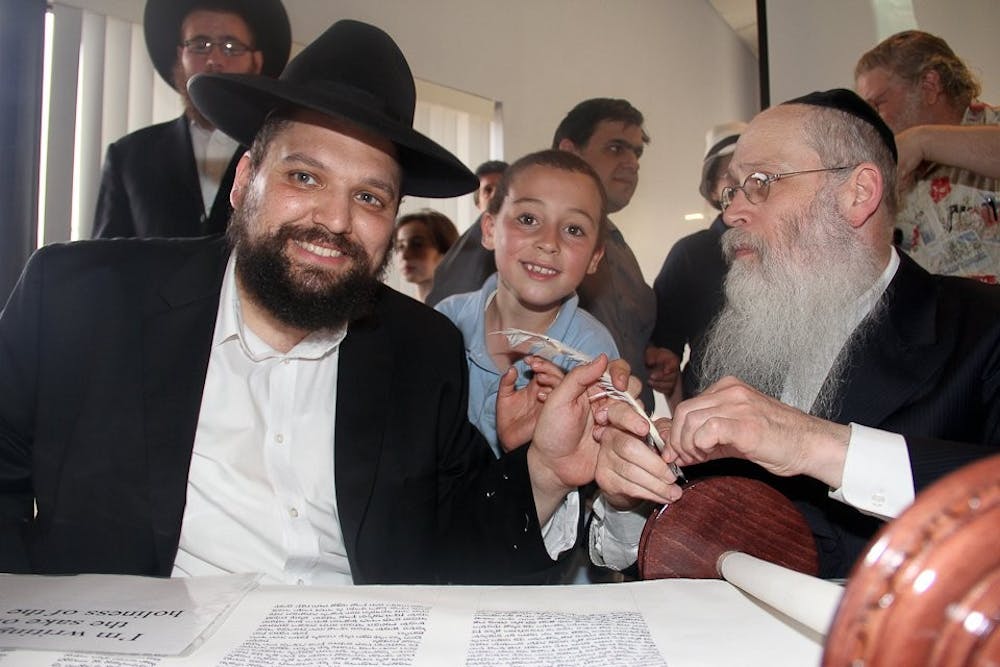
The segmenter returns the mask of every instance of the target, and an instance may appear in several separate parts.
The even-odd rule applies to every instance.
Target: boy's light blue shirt
[[[496,399],[500,380],[503,370],[497,368],[486,346],[485,311],[496,290],[497,274],[495,273],[486,280],[480,291],[454,295],[442,301],[434,308],[451,319],[463,334],[470,375],[468,416],[470,421],[481,431],[498,457],[501,453],[496,430]],[[546,331],[541,332],[591,356],[603,353],[613,360],[619,358],[617,347],[608,330],[594,317],[578,306],[578,299],[575,293],[563,303],[555,320]],[[514,364],[518,371],[516,387],[520,389],[528,384],[528,366],[521,359]],[[577,364],[564,356],[554,358],[554,363],[567,371]]]

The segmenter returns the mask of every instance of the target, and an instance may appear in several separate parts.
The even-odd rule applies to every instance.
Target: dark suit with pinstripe
[[[832,420],[842,424],[852,422],[901,434],[906,438],[915,488],[918,493],[938,478],[970,462],[1000,452],[1000,288],[968,279],[931,275],[902,253],[900,266],[885,294],[886,308],[865,339],[853,351]],[[739,473],[766,478],[797,502],[809,521],[820,549],[822,575],[830,577],[844,577],[882,522],[828,497],[825,485],[808,478],[779,479],[740,463],[712,462],[695,473]],[[696,367],[701,351],[697,351],[691,368]]]

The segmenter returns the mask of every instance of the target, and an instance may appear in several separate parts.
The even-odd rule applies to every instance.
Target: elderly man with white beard
[[[601,448],[596,478],[602,489],[590,535],[591,557],[599,564],[622,569],[635,562],[638,539],[650,503],[674,502],[683,493],[667,463],[683,465],[688,478],[710,473],[744,474],[764,479],[789,496],[806,516],[818,545],[822,577],[844,577],[881,523],[905,509],[921,489],[948,472],[1000,449],[1000,288],[962,279],[931,275],[892,248],[891,235],[896,209],[896,148],[891,130],[863,100],[850,91],[840,89],[803,96],[759,114],[740,138],[729,171],[732,185],[723,190],[724,250],[731,267],[725,284],[726,304],[700,349],[695,349],[684,389],[699,391],[679,405],[672,419],[656,423],[667,446],[661,457],[645,445],[646,423],[619,405],[598,415]]]

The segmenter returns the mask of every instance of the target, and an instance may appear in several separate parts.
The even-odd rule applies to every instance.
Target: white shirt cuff
[[[556,560],[561,553],[573,547],[576,543],[580,509],[580,495],[578,491],[574,491],[568,494],[541,529],[544,544],[548,553],[552,559]]]
[[[907,445],[903,435],[850,423],[851,433],[844,468],[841,488],[829,492],[830,497],[852,506],[865,513],[888,520],[897,516],[913,502],[915,493]]]
[[[634,510],[619,510],[606,503],[603,494],[599,494],[593,505],[593,518],[591,522],[588,542],[591,560],[596,565],[620,571],[632,565],[637,559],[639,541],[647,519],[646,512],[648,506],[644,504]]]

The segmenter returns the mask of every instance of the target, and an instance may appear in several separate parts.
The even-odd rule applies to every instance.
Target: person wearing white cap
[[[714,126],[706,134],[706,153],[703,161],[699,191],[708,203],[720,212],[709,227],[682,238],[672,246],[653,285],[657,300],[657,321],[651,338],[654,344],[672,351],[681,357],[687,344],[694,347],[724,303],[723,282],[728,268],[719,241],[726,227],[722,219],[720,201],[722,187],[727,183],[726,172],[737,141],[747,123],[737,121]],[[690,383],[685,385],[681,381],[681,391],[687,386],[690,393]]]

